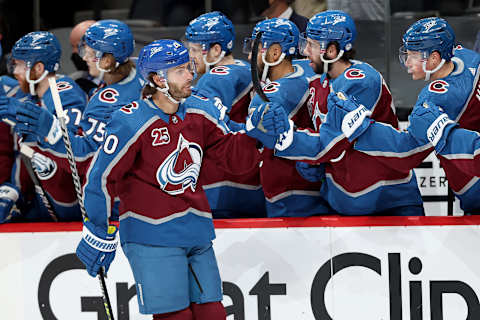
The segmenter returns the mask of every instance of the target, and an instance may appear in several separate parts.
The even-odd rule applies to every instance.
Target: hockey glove
[[[333,93],[333,92],[329,94],[327,101],[328,108],[327,121],[331,121],[335,127],[340,128],[341,130],[350,142],[354,140],[364,132],[367,130],[371,123],[371,120],[367,117],[371,115],[371,111],[364,106],[360,104],[352,97],[348,97],[341,92]]]
[[[0,120],[6,119],[11,121],[15,123],[17,122],[16,115],[16,105],[17,105],[22,102],[17,99],[14,98],[3,96],[1,97],[0,98]]]
[[[96,277],[101,267],[105,267],[105,274],[106,274],[115,256],[116,249],[118,242],[116,236],[118,229],[115,225],[109,225],[107,230],[104,229],[93,224],[89,219],[85,219],[83,226],[82,239],[79,244],[76,251],[77,256],[84,264],[88,273],[93,277]]]
[[[19,199],[19,192],[18,188],[14,185],[9,183],[5,183],[0,186],[0,223],[4,223],[9,221],[15,216],[20,214],[19,210],[17,209],[16,204]]]
[[[283,122],[275,123],[278,119],[276,117],[276,113],[274,110],[279,108],[283,110],[283,108],[276,103],[268,102],[252,108],[249,110],[250,114],[246,122],[246,131],[248,135],[260,141],[268,148],[273,149],[275,145],[276,141],[279,135],[276,131],[281,132],[285,131],[285,126]],[[278,130],[274,129],[278,126]]]
[[[47,110],[30,102],[17,104],[17,129],[21,132],[34,134],[42,140],[44,139],[49,143],[53,145],[60,140],[62,136],[59,122],[55,116]]]
[[[442,151],[441,150],[445,147],[447,138],[449,133],[457,124],[449,118],[447,114],[439,107],[428,101],[422,103],[415,106],[409,118],[409,124],[408,131],[422,146],[429,143],[434,146],[437,153]]]
[[[306,180],[311,182],[315,182],[322,181],[325,177],[325,168],[323,164],[317,165],[311,165],[307,163],[301,162],[296,162],[296,168],[298,173]]]

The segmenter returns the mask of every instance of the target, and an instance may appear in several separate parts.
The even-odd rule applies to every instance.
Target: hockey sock
[[[192,303],[191,307],[194,316],[194,320],[226,320],[226,312],[221,302],[212,302],[208,303],[200,304]]]
[[[187,308],[182,310],[178,311],[160,314],[154,314],[153,316],[153,320],[194,320],[191,308]]]

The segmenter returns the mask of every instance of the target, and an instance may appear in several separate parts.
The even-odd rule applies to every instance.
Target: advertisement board
[[[327,319],[344,320],[348,319],[383,320],[431,319],[436,320],[480,319],[480,285],[478,245],[480,241],[479,219],[475,217],[439,217],[363,218],[315,217],[304,219],[217,220],[217,238],[214,243],[223,282],[224,302],[229,319],[241,320],[270,319]],[[48,224],[0,225],[1,256],[0,269],[0,319],[103,319],[99,282],[87,274],[74,252],[81,235],[80,223]],[[151,319],[151,316],[139,315],[132,273],[122,250],[118,250],[106,280],[116,320]]]

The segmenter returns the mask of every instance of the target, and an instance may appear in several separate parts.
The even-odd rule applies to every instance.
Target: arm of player
[[[449,132],[444,148],[437,155],[443,162],[448,160],[449,166],[455,166],[456,168],[469,175],[480,177],[480,133],[456,127]]]
[[[328,110],[326,120],[319,128],[318,132],[314,132],[304,129],[295,131],[291,125],[289,131],[283,134],[275,147],[275,155],[294,160],[306,161],[313,164],[325,162],[339,157],[346,149],[350,147],[352,141],[365,132],[369,126],[371,122],[369,118],[370,112],[362,105],[341,93],[335,94],[331,93],[328,98]]]
[[[391,168],[398,171],[408,171],[418,166],[433,150],[432,146],[428,143],[422,144],[417,141],[409,131],[396,129],[390,125],[378,122],[373,122],[370,126],[356,141],[354,145],[354,149],[377,159],[378,161]]]
[[[85,207],[91,221],[94,225],[99,226],[106,230],[108,221],[116,194],[114,186],[116,182],[132,167],[140,142],[136,140],[139,136],[136,129],[131,127],[129,122],[125,121],[125,117],[120,111],[115,113],[111,121],[106,128],[105,141],[96,153],[90,165],[85,185],[83,190]]]
[[[438,157],[442,162],[444,169],[454,167],[467,174],[474,176],[480,176],[480,136],[478,132],[468,130],[459,128],[455,122],[453,122],[441,108],[426,100],[425,102],[417,104],[409,118],[410,122],[409,130],[419,142],[430,144],[434,146]]]

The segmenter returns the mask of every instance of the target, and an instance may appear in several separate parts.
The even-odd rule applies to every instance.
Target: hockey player
[[[80,176],[83,180],[93,155],[102,143],[106,124],[110,119],[112,112],[140,96],[142,83],[137,74],[135,66],[129,58],[134,49],[134,39],[129,27],[125,23],[115,20],[101,20],[90,26],[85,33],[84,44],[80,49],[80,54],[86,62],[89,68],[89,72],[92,76],[102,78],[103,82],[89,101],[82,118],[76,118],[81,126],[79,134],[70,136],[73,151]],[[41,147],[52,154],[66,156],[66,150],[62,141],[54,143],[43,142]],[[45,139],[43,135],[37,132],[39,141]]]
[[[408,28],[403,37],[403,46],[400,51],[400,59],[406,66],[413,79],[427,79],[431,80],[421,92],[410,118],[411,125],[407,131],[399,131],[391,126],[378,123],[373,124],[356,141],[354,149],[369,157],[374,157],[381,167],[386,166],[396,171],[407,171],[418,166],[432,150],[432,146],[441,151],[437,155],[449,181],[450,186],[459,200],[462,209],[467,213],[480,213],[478,202],[479,184],[478,179],[472,172],[463,170],[456,164],[465,162],[456,159],[464,146],[460,145],[451,148],[438,145],[443,127],[450,127],[448,119],[444,117],[435,117],[439,119],[432,128],[424,127],[422,118],[431,116],[433,106],[440,106],[449,118],[455,121],[462,127],[474,130],[480,127],[478,120],[478,100],[475,93],[478,88],[479,54],[455,44],[455,35],[447,21],[441,18],[427,18],[418,21]]]
[[[255,27],[250,38],[245,39],[244,48],[247,53],[251,50],[257,33],[262,33],[257,57],[250,57],[256,63],[265,83],[263,91],[271,102],[282,105],[289,119],[293,121],[296,126],[307,128],[312,126],[311,120],[306,105],[309,93],[308,88],[308,80],[302,67],[298,64],[292,65],[292,57],[296,55],[299,35],[297,28],[290,20],[275,18],[259,22]],[[295,168],[295,162],[275,157],[273,153],[273,146],[267,146],[262,153],[262,162],[260,170],[261,181],[265,196],[267,213],[268,217],[281,216],[307,216],[331,212],[328,206],[319,196],[320,183],[313,183],[305,180],[297,172]],[[264,103],[257,93],[253,98],[250,106],[255,107]]]
[[[231,120],[241,123],[245,123],[248,111],[248,105],[250,101],[249,93],[252,87],[250,69],[248,63],[239,59],[235,59],[232,52],[234,47],[235,35],[234,27],[231,21],[222,13],[217,11],[203,14],[191,21],[187,27],[185,34],[190,55],[195,61],[200,78],[195,87],[200,90],[213,97],[218,97],[226,108],[226,112]]]
[[[31,160],[36,173],[56,215],[55,219],[64,220],[79,220],[81,216],[70,173],[66,158],[46,152],[42,147],[43,143],[56,143],[61,140],[61,136],[59,124],[54,112],[53,98],[47,80],[52,77],[57,78],[57,86],[69,120],[68,129],[72,134],[76,133],[80,119],[86,103],[86,96],[77,84],[69,77],[57,75],[61,53],[60,45],[56,37],[48,32],[32,32],[19,39],[15,44],[12,50],[12,69],[21,89],[26,96],[21,99],[10,97],[1,97],[0,102],[0,113],[2,119],[7,119],[16,124],[15,129],[21,141],[18,146],[25,144],[31,147],[35,152]],[[18,155],[13,168],[12,177],[14,185],[20,189],[25,200],[29,202],[24,208],[23,213],[27,220],[50,220],[51,216],[41,200],[35,197],[35,188],[25,166]],[[45,137],[41,140],[37,139],[38,136]]]
[[[217,107],[219,107],[221,119],[227,121],[230,129],[236,131],[244,128],[235,123],[245,123],[247,115],[252,85],[250,67],[248,63],[242,60],[235,59],[232,52],[235,38],[234,26],[228,18],[220,12],[209,12],[198,17],[191,21],[187,27],[185,34],[190,55],[196,63],[198,73],[201,77],[196,83],[195,88],[200,93],[215,99]],[[208,175],[202,174],[200,178],[206,193],[214,218],[265,217],[265,202],[263,192],[261,188],[259,170],[255,170],[248,174],[228,176],[222,170],[215,170],[216,160],[205,158],[203,164],[204,170]],[[246,152],[259,152],[255,148]]]
[[[329,157],[332,150],[331,141],[324,136],[301,130],[296,130],[291,139],[277,145],[275,155],[289,159],[306,161],[312,164],[321,164],[320,168],[303,165],[297,166],[303,176],[326,177],[320,191],[323,198],[340,214],[353,215],[377,214],[382,215],[423,215],[423,206],[413,170],[399,171],[377,163],[373,157],[364,155],[347,145],[337,144],[335,148],[341,145],[344,152],[337,158]],[[353,97],[371,113],[371,118],[396,128],[398,124],[394,111],[391,95],[381,75],[372,67],[365,63],[353,60],[354,53],[353,44],[356,37],[355,25],[351,17],[341,11],[324,11],[311,18],[307,27],[306,38],[301,39],[300,50],[310,59],[313,70],[323,75],[309,84],[311,94],[309,104],[315,128],[320,131],[328,112],[327,96],[329,92],[341,92]]]
[[[114,257],[116,228],[107,224],[112,199],[117,195],[120,199],[120,231],[123,250],[129,261],[136,283],[139,307],[142,314],[153,314],[153,319],[209,320],[226,319],[225,311],[222,305],[221,281],[211,241],[215,237],[211,214],[205,194],[198,179],[202,166],[202,159],[211,153],[221,169],[240,173],[258,165],[258,155],[244,152],[244,146],[256,145],[256,141],[242,133],[230,133],[218,121],[218,111],[212,99],[201,96],[191,95],[191,86],[194,75],[194,63],[190,60],[187,48],[176,40],[158,40],[143,48],[139,55],[138,70],[147,83],[142,95],[147,99],[133,101],[116,111],[107,125],[104,142],[92,161],[84,191],[85,207],[90,219],[85,220],[83,237],[77,249],[77,254],[91,276],[95,276],[101,266],[108,268]],[[253,110],[250,121],[253,127],[248,133],[253,136],[263,135],[257,128],[265,109]],[[265,121],[276,122],[267,117]],[[275,143],[272,136],[269,143]]]
[[[403,37],[403,46],[400,50],[400,58],[407,68],[413,79],[423,79],[431,81],[422,89],[417,101],[417,105],[421,105],[426,101],[433,105],[440,106],[450,118],[463,128],[478,131],[480,127],[480,113],[478,109],[480,105],[475,93],[479,90],[480,54],[456,44],[454,31],[445,19],[433,17],[420,20],[413,24],[405,33]],[[457,169],[449,157],[438,156],[442,166],[445,170],[450,187],[460,201],[461,208],[467,213],[480,213],[480,207],[477,200],[480,189],[480,183],[476,177]]]

